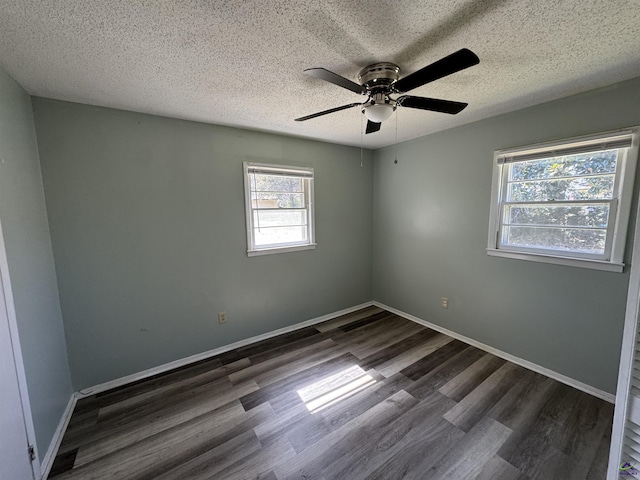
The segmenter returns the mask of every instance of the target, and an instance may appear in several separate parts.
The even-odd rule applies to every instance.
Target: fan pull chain
[[[398,137],[398,115],[399,113],[397,108],[395,113],[396,115],[395,120],[396,118],[395,127],[395,157],[394,164],[398,163],[397,155]]]
[[[361,125],[360,124],[361,143],[361,169],[363,166],[363,119],[364,115],[362,112],[360,115]]]

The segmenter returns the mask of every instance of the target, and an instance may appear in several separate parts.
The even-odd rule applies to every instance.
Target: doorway
[[[0,432],[0,480],[33,480],[40,474],[35,447],[34,433],[23,366],[9,276],[4,240],[0,225],[0,386]]]

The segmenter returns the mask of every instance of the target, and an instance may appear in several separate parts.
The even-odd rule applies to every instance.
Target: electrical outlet
[[[447,297],[441,297],[441,307],[445,309],[448,309],[449,301]]]
[[[226,316],[226,312],[219,312],[218,314],[218,318],[219,324],[225,324],[227,320]]]

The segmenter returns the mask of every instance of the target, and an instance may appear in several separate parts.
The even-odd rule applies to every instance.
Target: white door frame
[[[630,393],[630,388],[635,352],[636,335],[640,318],[640,210],[636,219],[636,225],[626,308],[617,385],[614,416],[612,431],[609,461],[606,480],[616,480],[620,478],[619,466],[621,462],[627,416],[629,411]]]
[[[634,395],[630,395],[631,386],[638,328],[640,321],[640,206],[635,213],[636,224],[633,239],[633,245],[631,257],[631,265],[622,341],[614,412],[609,459],[606,480],[618,480],[620,476],[619,466],[622,460],[622,455],[627,417],[630,411],[630,402],[634,401],[634,411],[637,411],[638,398]],[[633,144],[629,155],[637,156],[640,142],[637,136],[634,136]]]
[[[9,273],[9,269],[1,221],[0,222],[0,286],[4,295],[6,311],[18,383],[20,394],[26,433],[29,444],[33,446],[35,458],[31,463],[35,479],[41,478],[40,462],[37,448],[36,439],[31,410],[20,342],[12,290]],[[29,453],[25,451],[25,459]]]

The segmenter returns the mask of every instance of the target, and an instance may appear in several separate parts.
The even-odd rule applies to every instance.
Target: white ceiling
[[[361,115],[357,107],[305,122],[293,122],[295,117],[362,100],[360,96],[302,73],[306,67],[324,67],[357,82],[356,76],[362,66],[386,60],[400,65],[404,76],[461,48],[469,48],[480,57],[480,64],[412,91],[416,95],[468,102],[470,107],[455,116],[405,108],[398,111],[398,141],[402,141],[516,109],[617,82],[640,75],[640,0],[365,0],[242,0],[0,0],[0,65],[32,95],[213,123],[282,133],[352,145],[361,145]],[[364,147],[374,148],[394,144],[396,131],[394,115],[377,133],[364,136]]]

